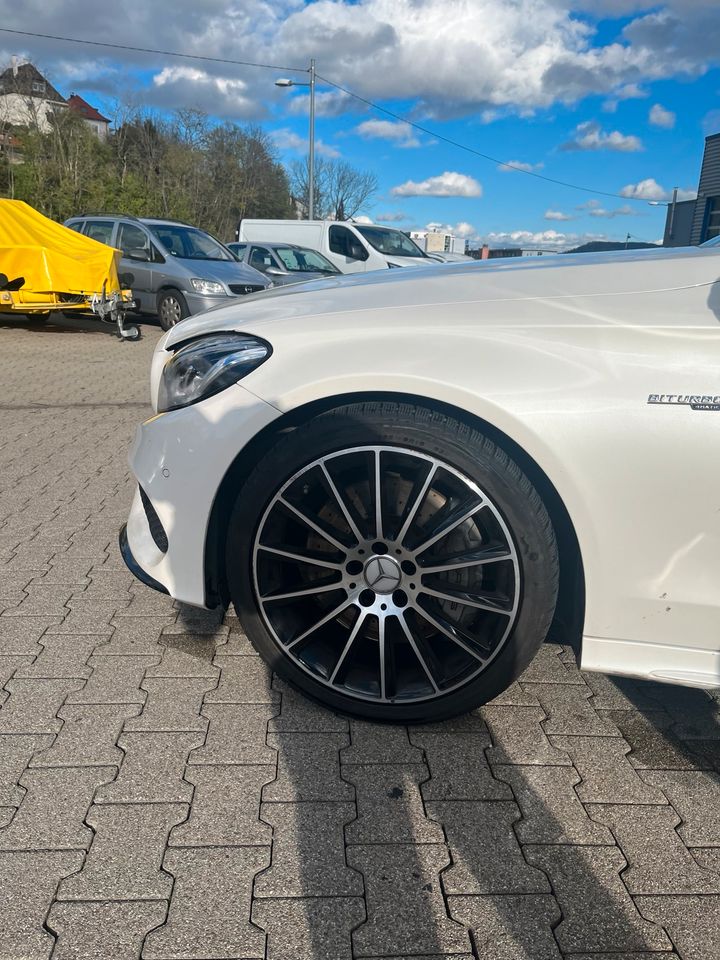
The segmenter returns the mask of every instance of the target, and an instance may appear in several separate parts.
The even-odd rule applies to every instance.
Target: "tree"
[[[350,219],[356,215],[378,190],[377,177],[371,172],[358,170],[345,162],[318,157],[315,164],[315,195],[314,199],[315,215],[321,218]],[[308,209],[309,191],[309,161],[296,161],[291,165],[290,176],[290,184],[293,196],[300,200],[304,207]]]

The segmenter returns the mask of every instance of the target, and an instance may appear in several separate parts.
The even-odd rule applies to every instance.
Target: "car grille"
[[[232,293],[238,295],[244,295],[260,291],[264,289],[262,285],[246,283],[248,284],[228,284],[229,288]]]
[[[142,503],[144,508],[151,535],[157,547],[165,554],[168,549],[168,542],[167,535],[159,518],[151,502],[142,487],[139,488]]]

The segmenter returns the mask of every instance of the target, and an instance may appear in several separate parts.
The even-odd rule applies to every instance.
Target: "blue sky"
[[[450,225],[474,241],[562,248],[591,237],[660,239],[666,210],[648,205],[650,199],[665,201],[676,185],[686,197],[697,184],[705,134],[720,131],[720,3],[716,0],[355,0],[183,0],[127,1],[122,16],[89,0],[63,0],[48,7],[42,0],[27,0],[21,5],[0,0],[0,23],[5,27],[232,59],[249,59],[301,68],[315,55],[319,73],[396,113],[500,160],[524,165],[545,176],[619,195],[612,197],[565,188],[497,165],[406,127],[319,82],[316,136],[320,153],[377,173],[381,192],[363,214],[408,229],[435,223]],[[75,91],[113,115],[120,100],[159,111],[198,105],[220,120],[260,123],[274,138],[283,161],[305,156],[307,140],[307,101],[303,91],[277,89],[272,82],[284,72],[94,48],[0,33],[0,61],[14,54],[34,61],[65,95]]]

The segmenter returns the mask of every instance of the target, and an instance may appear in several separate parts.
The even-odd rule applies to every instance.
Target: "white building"
[[[425,230],[421,231],[411,231],[410,238],[416,242],[419,247],[427,253],[438,252],[465,254],[467,241],[463,238],[457,237],[452,234],[445,232],[433,230]]]
[[[36,126],[42,132],[48,132],[52,129],[51,118],[57,111],[67,109],[68,103],[62,96],[40,73],[31,63],[19,64],[13,57],[13,64],[0,74],[0,124],[15,126]]]

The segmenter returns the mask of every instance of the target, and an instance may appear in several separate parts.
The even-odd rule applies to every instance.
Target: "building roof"
[[[65,99],[46,79],[32,63],[24,63],[14,67],[10,66],[0,74],[0,95],[14,93],[29,97],[66,104]],[[42,89],[37,88],[42,83]]]
[[[86,102],[83,98],[76,94],[71,94],[67,101],[70,109],[80,114],[85,119],[109,124],[110,120],[99,113],[99,111]]]

